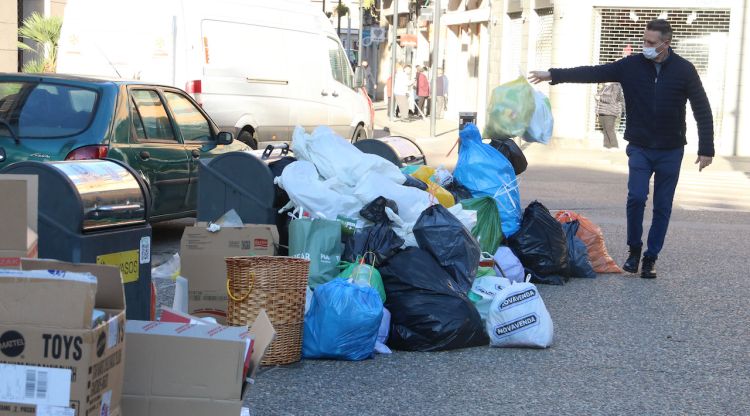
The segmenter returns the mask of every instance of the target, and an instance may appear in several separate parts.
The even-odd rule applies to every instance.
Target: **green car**
[[[50,74],[15,74],[0,74],[0,169],[19,161],[53,161],[109,158],[124,162],[141,174],[149,187],[152,202],[150,222],[193,216],[196,211],[199,160],[229,152],[251,150],[247,145],[234,140],[231,133],[221,132],[213,121],[188,94],[177,88],[130,81],[121,81]]]

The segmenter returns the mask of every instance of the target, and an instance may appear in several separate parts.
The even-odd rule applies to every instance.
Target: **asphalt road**
[[[565,286],[540,286],[540,291],[555,323],[555,343],[548,350],[476,348],[442,353],[396,353],[361,362],[304,361],[296,365],[263,369],[245,400],[254,415],[371,415],[630,414],[750,415],[750,317],[748,313],[750,254],[750,199],[750,180],[742,171],[747,164],[718,163],[700,176],[686,163],[665,248],[657,265],[659,278],[653,281],[621,275],[602,275],[592,280],[575,279]],[[564,152],[554,149],[530,150],[530,169],[521,176],[521,194],[525,205],[537,198],[550,209],[575,209],[602,225],[610,252],[621,263],[626,253],[624,207],[626,191],[624,155],[595,152]],[[155,228],[156,251],[168,252],[175,247],[173,239],[180,227],[166,225]],[[160,239],[162,232],[174,237]]]

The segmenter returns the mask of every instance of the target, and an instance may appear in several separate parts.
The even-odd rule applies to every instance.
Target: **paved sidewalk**
[[[659,277],[653,282],[626,275],[601,275],[596,279],[575,279],[564,286],[540,286],[540,291],[555,323],[555,344],[549,350],[474,348],[451,352],[429,353],[398,352],[362,362],[347,362],[306,360],[294,366],[264,369],[246,399],[254,415],[479,415],[517,414],[562,415],[665,414],[750,415],[750,343],[747,272],[750,268],[750,246],[746,240],[750,229],[750,207],[737,211],[683,209],[677,201],[666,244],[658,263]],[[529,170],[519,178],[523,205],[537,198],[551,210],[576,209],[602,226],[611,255],[620,263],[626,254],[624,206],[626,193],[625,154],[578,149],[570,150],[533,145],[528,148]],[[728,194],[750,193],[750,181],[739,181],[720,191],[706,183],[700,191],[708,200]],[[720,161],[699,175],[704,178],[736,173],[728,161]],[[691,161],[687,161],[683,172],[688,180],[697,176]],[[651,221],[648,207],[646,223]]]

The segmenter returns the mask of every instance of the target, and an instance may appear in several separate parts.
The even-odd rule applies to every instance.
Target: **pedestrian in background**
[[[624,99],[622,88],[619,83],[615,82],[605,84],[600,93],[596,96],[597,104],[596,110],[602,130],[603,136],[603,145],[605,149],[616,149],[619,147],[615,129],[616,120],[621,114],[623,109]]]
[[[436,89],[435,93],[436,99],[436,119],[443,119],[444,115],[444,111],[447,110],[448,88],[448,80],[447,76],[445,76],[442,68],[438,68],[438,75],[436,83]]]
[[[673,29],[667,20],[657,19],[649,22],[644,33],[642,53],[629,56],[609,64],[565,69],[553,68],[548,71],[532,71],[529,79],[534,83],[549,81],[553,84],[619,82],[623,89],[626,105],[626,128],[624,137],[629,143],[626,150],[629,160],[627,208],[627,243],[629,247],[629,256],[623,267],[626,272],[637,273],[641,265],[641,278],[657,278],[655,263],[663,246],[671,215],[673,200],[686,144],[686,104],[689,99],[697,125],[699,138],[697,163],[701,171],[712,163],[714,154],[713,119],[709,101],[694,65],[674,52],[671,47]],[[641,263],[643,220],[652,175],[654,178],[653,217],[645,252]]]
[[[365,88],[369,97],[372,99],[374,96],[376,91],[376,87],[371,69],[369,65],[368,61],[364,60],[362,63],[363,78],[365,83]]]
[[[430,95],[430,88],[428,79],[426,75],[426,68],[422,68],[422,69],[417,75],[417,87],[418,105],[421,115],[425,115],[425,104],[427,100]]]
[[[409,102],[409,92],[411,88],[411,67],[405,65],[402,70],[397,70],[393,84],[393,94],[395,98],[395,103],[398,108],[399,114],[399,118],[406,121],[409,117],[409,111],[410,107]]]

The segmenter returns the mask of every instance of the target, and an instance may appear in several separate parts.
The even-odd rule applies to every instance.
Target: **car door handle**
[[[328,94],[327,90],[322,90],[321,93],[322,96],[328,96]]]
[[[337,91],[334,91],[332,94],[333,97],[338,97],[339,95]]]
[[[139,155],[142,160],[148,160],[151,156],[149,152],[147,151],[141,151]]]
[[[192,153],[192,157],[196,159],[200,158],[201,154],[199,150],[197,149],[193,149],[191,153]]]

